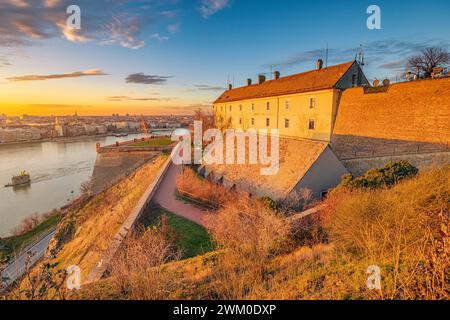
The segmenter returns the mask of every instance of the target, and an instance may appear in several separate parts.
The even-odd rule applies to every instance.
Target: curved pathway
[[[200,225],[204,225],[203,218],[208,212],[201,209],[192,205],[186,203],[181,200],[177,199],[176,194],[176,181],[177,175],[181,173],[182,169],[181,165],[175,165],[171,163],[169,168],[154,197],[154,202],[158,204],[165,209],[175,214],[185,218],[194,222]]]

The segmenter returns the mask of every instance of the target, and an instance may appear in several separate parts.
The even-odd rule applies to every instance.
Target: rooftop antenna
[[[328,66],[328,60],[329,50],[328,43],[327,41],[326,48],[326,55],[325,64],[325,68],[329,67]]]
[[[361,43],[360,47],[359,56],[359,61],[358,61],[361,67],[364,67],[365,65],[365,57],[363,45]]]

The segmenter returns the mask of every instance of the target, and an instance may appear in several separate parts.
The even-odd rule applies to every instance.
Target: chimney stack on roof
[[[252,85],[252,80],[253,79],[249,78],[247,80],[247,85],[250,86]]]
[[[277,80],[280,78],[280,72],[279,71],[275,71],[274,73],[276,81]]]
[[[258,80],[259,78],[259,84],[263,84],[266,80],[266,79],[265,75],[259,75]]]
[[[233,87],[232,84],[229,84],[228,87],[229,90],[232,90]]]
[[[316,70],[321,70],[323,67],[323,61],[322,59],[318,59],[316,63]]]

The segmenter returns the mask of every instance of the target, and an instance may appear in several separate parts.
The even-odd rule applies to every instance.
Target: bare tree
[[[433,69],[437,67],[446,67],[450,62],[450,53],[442,48],[436,47],[432,47],[424,50],[419,54],[409,59],[408,64],[411,69],[416,72],[419,78],[422,74],[424,78],[430,78],[433,72]]]
[[[198,121],[202,122],[203,133],[208,130],[214,128],[214,115],[213,113],[209,111],[205,111],[199,108],[194,113],[194,121]]]

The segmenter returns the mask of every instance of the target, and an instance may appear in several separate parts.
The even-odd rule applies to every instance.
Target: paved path
[[[175,165],[172,163],[158,189],[153,200],[162,207],[171,212],[177,215],[181,216],[198,224],[204,225],[203,218],[207,212],[202,210],[199,208],[189,204],[188,204],[176,198],[176,176],[180,173],[182,169],[180,165]]]
[[[1,273],[1,277],[0,281],[3,281],[3,277],[8,279],[4,283],[7,287],[9,286],[22,276],[23,276],[26,271],[27,267],[31,267],[39,260],[43,257],[46,251],[50,241],[56,232],[53,230],[48,234],[37,242],[33,244],[16,257],[14,261],[10,262],[7,266]],[[28,253],[34,254],[31,259],[30,258],[28,262]]]

